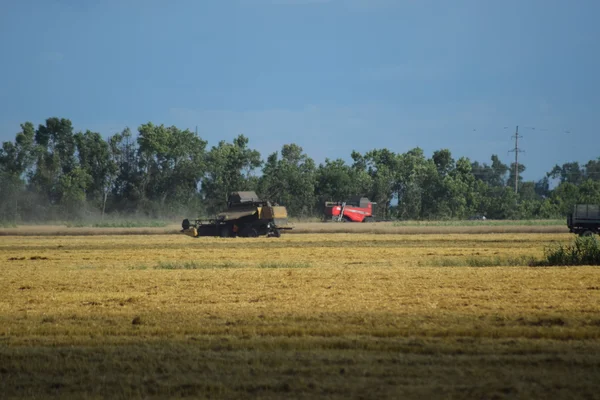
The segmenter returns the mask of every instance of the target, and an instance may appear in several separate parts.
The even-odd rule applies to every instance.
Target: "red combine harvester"
[[[357,197],[347,201],[341,202],[326,202],[324,212],[326,220],[330,220],[336,222],[375,222],[374,213],[376,203],[372,202],[367,198],[363,197]]]

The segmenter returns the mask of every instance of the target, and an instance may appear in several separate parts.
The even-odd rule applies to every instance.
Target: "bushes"
[[[521,266],[530,265],[535,262],[532,256],[518,256],[514,257],[450,257],[433,260],[429,265],[445,267],[454,267],[458,266],[461,267],[465,266],[470,267],[488,267],[511,266]]]
[[[545,259],[535,265],[542,266],[562,266],[585,265],[600,265],[600,241],[594,236],[587,237],[578,237],[573,244],[565,245],[559,245],[553,248],[547,249],[545,253]]]

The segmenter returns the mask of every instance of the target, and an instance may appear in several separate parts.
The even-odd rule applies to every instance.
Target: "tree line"
[[[0,152],[0,221],[16,223],[98,218],[106,215],[157,218],[178,218],[182,216],[210,216],[225,208],[228,194],[233,191],[254,190],[262,197],[286,206],[290,215],[299,218],[320,216],[324,202],[344,200],[354,196],[365,196],[378,203],[378,218],[407,220],[462,219],[474,215],[484,215],[489,219],[516,219],[557,218],[566,215],[576,203],[600,203],[600,157],[583,165],[573,162],[554,166],[540,181],[525,181],[521,176],[526,166],[505,165],[495,154],[486,162],[472,161],[465,157],[454,159],[449,149],[439,149],[429,159],[419,147],[400,154],[387,149],[375,149],[362,153],[353,150],[350,164],[341,159],[327,159],[319,165],[296,144],[288,144],[263,159],[259,151],[251,148],[248,137],[240,135],[230,142],[222,141],[213,146],[190,130],[150,123],[140,125],[135,136],[128,128],[105,139],[98,131],[75,132],[70,119],[49,118],[36,128],[31,122],[24,123],[13,141],[3,142]],[[515,172],[518,177],[518,193],[514,187]]]

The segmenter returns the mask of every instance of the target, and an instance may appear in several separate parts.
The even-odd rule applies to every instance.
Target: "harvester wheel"
[[[279,229],[274,229],[269,235],[269,236],[279,238],[281,235],[281,231],[280,233]]]
[[[221,227],[219,233],[220,237],[225,238],[227,238],[231,236],[230,227],[226,225]]]
[[[581,233],[581,236],[585,237],[589,237],[593,236],[594,233],[590,230],[586,230]]]
[[[247,237],[251,237],[254,238],[259,236],[258,231],[254,228],[250,228],[247,233]]]

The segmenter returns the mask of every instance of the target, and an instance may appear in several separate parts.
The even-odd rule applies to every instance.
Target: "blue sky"
[[[600,2],[593,0],[562,1],[554,0],[436,0],[121,0],[0,0],[0,141],[12,140],[22,122],[42,123],[48,116],[71,118],[77,130],[92,129],[106,136],[149,121],[195,130],[212,145],[244,133],[265,158],[286,143],[296,142],[319,163],[327,157],[348,159],[352,149],[362,152],[384,147],[401,153],[419,145],[429,157],[434,150],[448,147],[456,158],[467,155],[471,160],[486,161],[495,153],[508,164],[511,160],[512,135],[519,124],[527,179],[539,179],[556,163],[594,159],[600,156],[599,114],[600,108],[600,54],[598,50]]]

